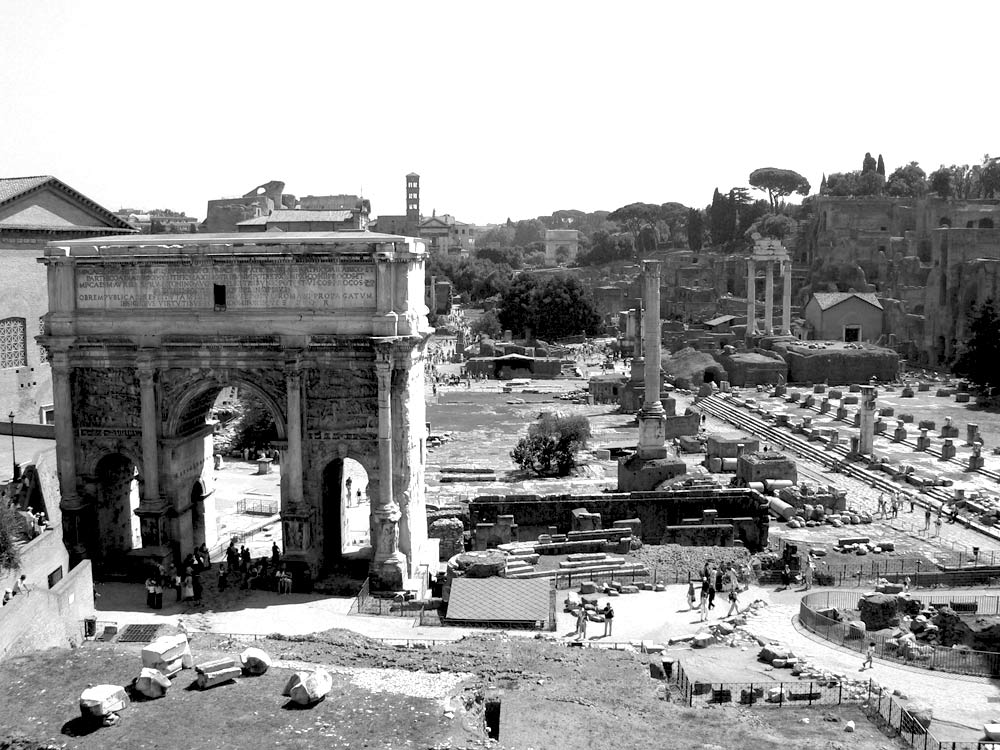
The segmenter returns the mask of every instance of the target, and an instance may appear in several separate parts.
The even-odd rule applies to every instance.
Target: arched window
[[[22,367],[27,365],[26,352],[26,318],[11,317],[0,320],[0,368]]]

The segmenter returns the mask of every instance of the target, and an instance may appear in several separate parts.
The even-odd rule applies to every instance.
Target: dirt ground
[[[123,712],[120,726],[96,729],[79,720],[78,696],[88,683],[128,684],[138,672],[140,645],[88,643],[75,651],[55,650],[9,659],[0,666],[0,747],[13,736],[32,740],[20,747],[111,748],[261,748],[265,747],[470,748],[487,746],[484,712],[486,702],[500,700],[497,747],[513,750],[595,747],[638,748],[659,747],[667,736],[673,748],[719,748],[750,745],[756,748],[858,748],[862,750],[902,746],[881,735],[856,706],[772,709],[690,708],[669,700],[665,683],[649,678],[647,656],[633,652],[593,649],[573,649],[546,639],[514,639],[502,634],[473,637],[431,650],[393,648],[339,630],[312,637],[240,642],[200,634],[192,644],[197,661],[236,653],[249,644],[263,648],[282,665],[324,664],[334,671],[334,689],[326,699],[310,709],[295,709],[279,694],[293,668],[276,665],[262,677],[240,679],[204,692],[189,688],[194,673],[184,670],[174,681],[174,688],[161,700],[135,702]],[[418,675],[425,684],[455,672],[461,679],[442,692],[414,691],[409,683]],[[372,668],[388,675],[376,685],[363,682]],[[853,718],[858,730],[848,738],[843,724]],[[44,674],[46,687],[39,689],[39,676]]]

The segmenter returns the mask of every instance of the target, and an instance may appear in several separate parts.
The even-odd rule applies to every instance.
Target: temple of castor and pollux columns
[[[47,349],[52,368],[59,475],[66,542],[76,553],[100,561],[130,556],[153,560],[184,556],[202,543],[215,543],[214,501],[207,489],[213,466],[213,428],[209,413],[222,387],[237,386],[253,393],[269,408],[277,427],[281,457],[281,518],[286,562],[304,576],[317,577],[336,563],[342,552],[342,481],[345,459],[356,459],[368,473],[371,504],[372,580],[394,590],[437,550],[428,549],[424,489],[426,450],[423,356],[430,329],[424,299],[425,245],[418,239],[364,232],[106,237],[51,243],[40,262],[47,265],[49,305],[39,342]],[[138,478],[141,549],[132,541],[129,491]]]

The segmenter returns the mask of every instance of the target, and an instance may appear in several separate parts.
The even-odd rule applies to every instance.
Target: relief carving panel
[[[126,436],[141,433],[141,412],[140,385],[135,371],[127,368],[95,368],[77,367],[72,370],[71,381],[74,425],[80,435],[92,435]]]

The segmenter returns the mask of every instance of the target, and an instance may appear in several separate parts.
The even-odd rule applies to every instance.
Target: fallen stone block
[[[627,594],[636,594],[640,593],[639,587],[634,585],[623,585],[620,589],[620,593],[624,595]]]
[[[267,672],[272,663],[271,657],[261,649],[253,647],[249,647],[240,654],[240,661],[243,672],[249,675],[261,675]]]
[[[221,684],[235,680],[243,672],[240,667],[233,666],[209,671],[199,671],[197,677],[197,684],[199,688],[203,690],[211,688]]]
[[[187,638],[184,634],[162,636],[143,647],[141,652],[142,666],[158,670],[170,678],[183,668],[191,668],[193,664],[193,658]]]
[[[592,594],[597,593],[598,587],[596,583],[592,582],[585,582],[580,585],[579,594]]]
[[[283,694],[287,696],[294,702],[300,705],[311,705],[325,698],[332,688],[333,682],[332,677],[327,670],[319,668],[310,673],[298,672],[291,677],[285,687]]]
[[[781,646],[776,644],[769,644],[762,648],[758,655],[758,660],[771,664],[776,659],[786,659],[790,654],[787,648]]]
[[[768,689],[767,693],[766,702],[775,703],[783,702],[784,698],[784,691],[779,687],[778,687]]]
[[[124,687],[113,685],[102,684],[86,688],[80,695],[79,703],[82,716],[86,718],[98,719],[123,710],[129,705],[130,701]]]
[[[702,631],[695,634],[691,641],[692,648],[705,648],[712,644],[715,640],[713,635],[710,632]]]
[[[158,670],[151,668],[143,667],[135,683],[135,691],[146,697],[152,699],[159,698],[165,695],[171,684],[169,679]]]
[[[204,673],[218,671],[222,669],[233,668],[237,666],[236,659],[232,657],[221,658],[202,663],[194,667],[197,673]]]

